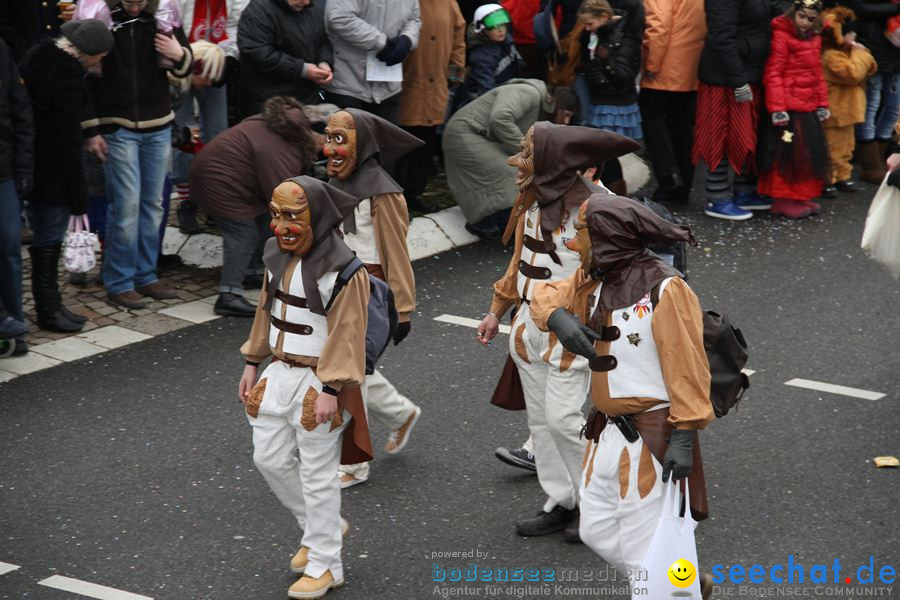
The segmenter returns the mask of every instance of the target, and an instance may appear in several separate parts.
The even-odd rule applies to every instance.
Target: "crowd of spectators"
[[[503,0],[499,4],[459,0],[0,0],[0,245],[0,336],[19,339],[14,350],[25,353],[20,244],[29,243],[38,327],[61,332],[79,331],[86,319],[60,303],[58,262],[70,215],[89,214],[103,244],[101,276],[109,302],[133,310],[177,293],[157,272],[177,259],[160,254],[170,202],[185,233],[198,232],[198,205],[225,236],[224,265],[216,313],[252,316],[241,290],[259,285],[265,209],[272,186],[285,177],[314,172],[322,144],[322,122],[338,108],[359,108],[395,122],[426,144],[388,169],[403,188],[410,211],[430,210],[424,191],[437,163],[443,162],[451,192],[473,232],[486,239],[498,239],[515,196],[514,169],[505,164],[523,134],[539,119],[611,130],[642,141],[656,181],[654,200],[677,205],[690,201],[695,166],[702,169],[706,215],[740,221],[763,209],[797,219],[820,211],[817,197],[856,192],[849,162],[854,155],[864,180],[881,183],[900,110],[900,2],[883,0]],[[599,179],[614,193],[628,194],[619,161],[607,161]]]

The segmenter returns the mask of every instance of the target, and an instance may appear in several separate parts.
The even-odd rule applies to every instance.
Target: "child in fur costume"
[[[856,40],[856,21],[854,12],[842,6],[823,12],[823,56],[824,77],[827,84],[831,117],[823,123],[831,161],[830,179],[823,192],[823,197],[836,197],[838,192],[852,192],[857,189],[850,177],[852,170],[850,159],[855,147],[854,125],[864,121],[866,105],[865,83],[878,69],[872,54]]]
[[[821,207],[813,199],[820,195],[825,180],[829,175],[828,152],[821,122],[829,117],[828,96],[821,65],[821,0],[794,0],[790,10],[772,20],[772,41],[763,79],[766,95],[766,106],[770,119],[764,119],[758,147],[759,172],[758,193],[773,197],[772,214],[798,219],[817,213]]]

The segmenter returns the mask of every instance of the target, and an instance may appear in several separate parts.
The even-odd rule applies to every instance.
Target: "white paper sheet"
[[[367,55],[366,72],[366,81],[391,82],[402,82],[403,78],[402,63],[390,66],[375,57],[375,52],[369,52]]]

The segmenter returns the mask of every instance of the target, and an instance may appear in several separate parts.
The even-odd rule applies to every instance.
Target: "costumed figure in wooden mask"
[[[355,208],[343,223],[344,240],[373,275],[387,282],[394,295],[399,320],[393,343],[398,344],[411,332],[410,316],[415,307],[415,282],[406,241],[409,219],[402,188],[381,168],[422,145],[422,141],[382,118],[358,109],[347,109],[331,114],[326,129],[326,142],[322,151],[328,159],[327,172],[332,178],[328,183],[356,198]],[[391,431],[384,450],[389,454],[395,454],[404,448],[421,413],[421,408],[399,393],[381,373],[377,370],[364,378],[363,395],[370,416],[384,424]],[[356,464],[341,463],[341,487],[348,487],[368,480],[368,462]]]
[[[360,267],[335,294],[337,276],[355,257],[341,238],[338,227],[357,202],[353,198],[316,179],[304,176],[282,182],[273,192],[270,207],[273,236],[265,246],[266,285],[260,297],[251,333],[241,350],[247,362],[238,390],[253,432],[254,463],[282,504],[291,511],[303,531],[301,546],[291,562],[292,572],[306,574],[289,589],[290,598],[318,598],[344,582],[341,557],[342,534],[349,526],[340,516],[340,485],[337,473],[342,449],[355,460],[371,460],[372,452],[359,386],[363,383],[365,370],[365,344],[370,286],[367,272]],[[274,358],[256,383],[257,366],[270,355]]]
[[[593,410],[587,424],[588,439],[581,482],[580,539],[612,566],[637,573],[658,523],[667,480],[689,479],[692,514],[697,521],[706,517],[706,497],[697,431],[706,427],[714,417],[710,396],[710,370],[703,343],[703,314],[698,300],[678,271],[645,248],[648,243],[695,242],[689,228],[668,222],[632,199],[596,194],[581,207],[576,225],[578,232],[566,245],[581,256],[581,267],[567,279],[537,286],[529,309],[536,328],[554,335],[564,347],[590,361]]]
[[[519,168],[516,182],[520,191],[504,235],[504,241],[515,235],[515,248],[506,272],[495,284],[490,311],[479,325],[476,336],[483,345],[488,345],[498,332],[500,318],[512,307],[516,307],[510,338],[510,357],[492,402],[505,408],[516,409],[526,408],[538,479],[547,498],[538,516],[520,519],[516,525],[518,534],[527,536],[544,535],[572,526],[567,537],[577,542],[578,491],[583,445],[579,436],[584,421],[581,409],[589,384],[588,361],[564,349],[553,335],[537,331],[527,310],[537,282],[565,279],[580,266],[579,253],[567,249],[564,243],[575,235],[574,222],[579,207],[592,193],[609,193],[580,175],[579,171],[636,150],[640,144],[624,136],[593,128],[555,125],[545,121],[536,123],[523,139],[520,153],[510,158],[509,165]],[[509,401],[519,397],[518,405]]]

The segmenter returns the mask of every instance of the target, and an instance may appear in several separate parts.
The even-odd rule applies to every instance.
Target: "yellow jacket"
[[[864,48],[854,47],[848,51],[842,48],[827,49],[822,56],[825,80],[828,88],[829,106],[831,117],[824,123],[824,127],[845,127],[865,121],[866,102],[865,83],[877,70],[877,66],[870,52]]]

